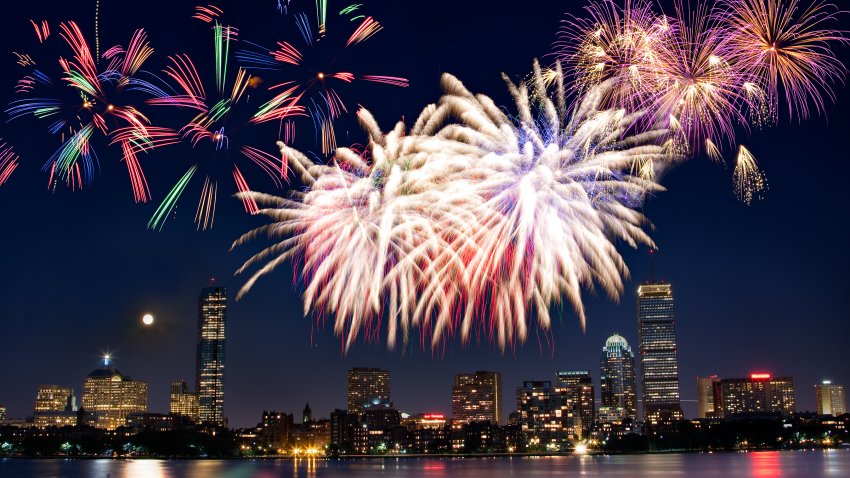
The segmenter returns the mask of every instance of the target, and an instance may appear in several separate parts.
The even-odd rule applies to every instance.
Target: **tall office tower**
[[[648,427],[671,424],[674,420],[681,420],[683,416],[680,401],[673,295],[671,285],[664,282],[647,282],[640,285],[638,289],[637,310],[643,406],[643,420]]]
[[[40,385],[34,405],[34,412],[56,412],[65,411],[72,412],[77,410],[76,403],[76,399],[72,387],[65,387],[57,385]]]
[[[145,413],[147,409],[148,383],[139,381],[135,381],[110,366],[107,360],[106,364],[107,368],[96,369],[89,374],[85,380],[82,399],[82,405],[86,412],[94,414],[95,420],[94,427],[111,430],[124,425],[128,415],[135,413]]]
[[[552,387],[551,381],[524,381],[522,387],[517,388],[517,402],[518,420],[524,434],[529,437],[529,445],[537,445],[541,448],[554,446],[559,447],[567,441],[576,438],[571,407],[565,396]]]
[[[615,333],[607,339],[602,351],[601,362],[601,405],[606,408],[606,415],[617,415],[621,418],[636,419],[636,385],[635,362],[632,351],[625,338]]]
[[[501,376],[500,372],[480,371],[470,374],[456,374],[454,384],[452,388],[452,422],[458,422],[489,421],[494,424],[501,424]]]
[[[720,380],[717,375],[713,375],[706,377],[697,377],[697,408],[698,418],[718,418],[722,416],[722,412],[720,404]]]
[[[7,417],[6,416],[7,412],[6,407],[0,406],[0,421],[5,421]]]
[[[590,371],[560,371],[556,373],[558,385],[556,390],[565,395],[567,400],[572,406],[574,417],[574,425],[578,433],[580,431],[581,437],[588,437],[592,429],[596,414],[595,403],[595,394]]]
[[[182,380],[172,381],[170,388],[170,413],[173,415],[180,415],[187,418],[195,423],[199,423],[199,408],[198,395],[189,391],[188,384]]]
[[[844,385],[834,384],[831,381],[825,380],[821,384],[815,385],[817,409],[818,414],[823,415],[831,415],[837,417],[846,413],[846,406]]]
[[[225,332],[227,305],[226,289],[221,287],[209,287],[203,289],[199,301],[197,354],[196,361],[196,391],[198,395],[200,422],[224,426],[225,420],[223,412],[224,392],[223,382],[225,363]]]
[[[721,379],[721,399],[723,415],[725,417],[741,413],[781,413],[786,415],[795,413],[795,398],[793,381],[792,377],[773,377],[767,373],[754,373],[746,378]]]
[[[391,405],[390,394],[390,371],[374,368],[354,368],[349,370],[348,375],[348,411],[354,413],[364,413],[366,406],[380,405],[384,405],[388,407]]]

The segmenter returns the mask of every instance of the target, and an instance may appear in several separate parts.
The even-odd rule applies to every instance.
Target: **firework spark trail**
[[[148,228],[161,230],[194,176],[200,171],[204,178],[195,217],[198,230],[206,230],[213,227],[219,189],[217,163],[228,164],[236,191],[243,193],[252,190],[237,162],[242,158],[263,171],[279,189],[287,176],[286,159],[277,157],[255,147],[239,142],[234,135],[240,128],[251,125],[260,112],[248,105],[247,91],[253,85],[251,76],[244,68],[228,69],[231,59],[231,43],[237,39],[232,27],[219,24],[220,9],[210,6],[198,8],[195,17],[212,24],[214,55],[213,74],[215,86],[209,94],[202,76],[190,57],[184,54],[169,56],[169,64],[162,72],[175,83],[176,91],[172,93],[161,93],[147,102],[151,105],[174,107],[192,111],[196,113],[179,131],[179,137],[195,148],[206,147],[210,150],[197,162],[192,164],[161,202],[148,224]],[[281,120],[303,114],[303,107],[296,104],[298,98],[290,95],[280,101],[275,110],[276,118]],[[248,213],[256,213],[258,206],[252,198],[243,196],[243,206]]]
[[[759,198],[762,193],[767,190],[767,182],[765,177],[758,167],[757,162],[754,157],[748,149],[741,145],[736,159],[736,163],[733,174],[733,178],[735,189],[735,193],[739,200],[748,205],[755,199]]]
[[[335,317],[335,332],[344,336],[348,348],[360,333],[373,338],[386,318],[389,346],[395,345],[399,332],[405,342],[412,326],[429,332],[434,348],[448,335],[458,334],[466,341],[475,329],[485,330],[502,346],[524,340],[534,319],[543,328],[550,327],[549,309],[565,295],[584,323],[581,289],[603,288],[611,297],[619,297],[626,268],[612,241],[621,240],[633,246],[653,243],[643,230],[646,220],[634,208],[660,186],[630,173],[637,163],[663,165],[673,159],[660,144],[667,131],[652,129],[634,132],[639,115],[599,108],[610,84],[606,83],[590,91],[571,113],[567,109],[562,77],[556,73],[558,87],[553,94],[547,90],[544,77],[553,76],[537,67],[532,83],[510,86],[518,112],[517,119],[509,118],[487,97],[473,95],[450,74],[443,79],[445,93],[438,104],[426,107],[407,136],[401,123],[385,135],[366,110],[358,113],[370,141],[366,153],[340,147],[331,165],[321,165],[281,143],[281,151],[309,189],[285,199],[249,192],[273,222],[243,235],[233,247],[266,235],[277,242],[249,259],[239,272],[259,266],[239,293],[242,297],[258,279],[291,258],[303,264],[305,314]]]
[[[18,167],[20,158],[15,152],[12,147],[6,144],[7,143],[0,138],[0,186],[6,183],[9,179],[11,175]]]
[[[343,9],[336,15],[327,15],[327,0],[316,0],[316,28],[305,13],[294,14],[292,19],[304,43],[296,45],[290,39],[277,41],[274,49],[250,42],[243,42],[244,47],[237,51],[236,58],[242,66],[252,72],[262,72],[270,81],[269,91],[274,92],[275,96],[261,107],[255,118],[256,122],[280,121],[282,117],[289,116],[292,105],[296,103],[305,105],[312,121],[317,140],[322,144],[322,154],[332,154],[336,146],[335,121],[349,110],[339,86],[362,82],[370,82],[399,87],[409,87],[408,79],[392,76],[362,74],[341,70],[339,63],[350,55],[344,53],[361,45],[380,31],[383,27],[374,17],[360,14],[361,4],[351,5]],[[294,137],[294,123],[287,128],[289,140]]]

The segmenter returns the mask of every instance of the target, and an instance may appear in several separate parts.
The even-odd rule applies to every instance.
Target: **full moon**
[[[143,324],[148,325],[152,325],[154,321],[154,317],[150,314],[145,314],[142,318],[142,320]]]

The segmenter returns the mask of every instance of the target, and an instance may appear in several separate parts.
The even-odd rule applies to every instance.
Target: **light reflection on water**
[[[61,460],[0,459],[0,475],[4,478],[34,477],[55,478],[317,478],[425,477],[496,478],[567,476],[602,477],[658,477],[777,478],[850,477],[850,451],[846,450],[821,451],[678,454],[512,458],[401,459],[325,460],[304,459],[294,460]]]

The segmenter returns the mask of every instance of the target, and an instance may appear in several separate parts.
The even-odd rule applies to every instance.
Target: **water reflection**
[[[636,476],[654,478],[686,477],[715,478],[781,478],[850,477],[850,450],[827,451],[765,452],[696,454],[673,454],[520,458],[440,458],[323,460],[313,458],[254,460],[109,460],[13,459],[0,461],[0,478],[44,477],[49,478],[420,478],[456,477],[461,478],[502,478],[568,476],[625,478]]]
[[[780,452],[776,451],[764,451],[762,452],[750,452],[746,454],[750,459],[751,474],[755,477],[772,478],[783,476],[780,461]]]

